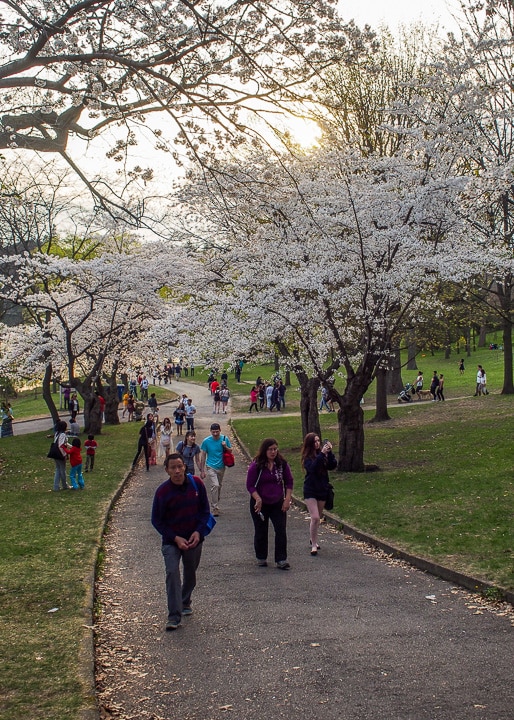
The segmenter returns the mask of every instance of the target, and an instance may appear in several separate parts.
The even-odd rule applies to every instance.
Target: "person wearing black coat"
[[[308,433],[304,439],[301,456],[305,475],[303,490],[305,502],[310,515],[310,535],[311,555],[316,556],[319,550],[318,537],[318,530],[330,487],[328,471],[337,468],[337,461],[332,451],[332,444],[326,440],[322,443],[317,433]]]

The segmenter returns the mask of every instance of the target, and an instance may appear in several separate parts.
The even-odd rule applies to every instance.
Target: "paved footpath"
[[[154,490],[165,477],[160,467],[134,473],[115,509],[106,539],[105,571],[96,591],[103,610],[95,629],[97,641],[97,676],[102,718],[147,720],[196,720],[285,718],[289,720],[510,720],[514,717],[512,670],[514,633],[512,613],[491,610],[468,593],[399,562],[387,560],[325,526],[322,531],[320,553],[314,558],[309,554],[307,516],[299,509],[290,510],[288,526],[290,572],[255,566],[252,528],[245,485],[246,463],[239,454],[236,467],[226,471],[219,522],[205,542],[193,603],[194,613],[177,631],[165,633],[166,609],[160,538],[149,523]],[[184,386],[198,408],[198,438],[204,438],[213,419],[208,392],[203,387]],[[230,433],[225,416],[219,415],[223,429]],[[302,478],[296,478],[296,492],[301,492]]]

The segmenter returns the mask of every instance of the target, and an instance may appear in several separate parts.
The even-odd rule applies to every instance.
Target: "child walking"
[[[94,437],[95,436],[90,434],[85,442],[84,446],[86,449],[86,461],[85,468],[84,472],[93,471],[94,465],[96,448],[99,446]]]
[[[64,448],[66,452],[70,457],[70,463],[71,467],[70,472],[70,481],[73,490],[82,489],[84,488],[84,480],[82,472],[81,442],[79,438],[76,437],[72,439],[71,447],[66,447]]]

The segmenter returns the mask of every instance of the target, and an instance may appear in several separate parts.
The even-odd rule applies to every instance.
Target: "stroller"
[[[398,403],[405,402],[412,402],[412,395],[415,394],[415,390],[411,384],[407,383],[403,389],[400,392],[398,396]]]

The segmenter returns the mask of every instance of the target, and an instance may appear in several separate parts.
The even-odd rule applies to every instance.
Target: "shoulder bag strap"
[[[254,486],[257,490],[257,486],[260,480],[262,472],[262,468],[259,472],[258,477],[254,485]]]

